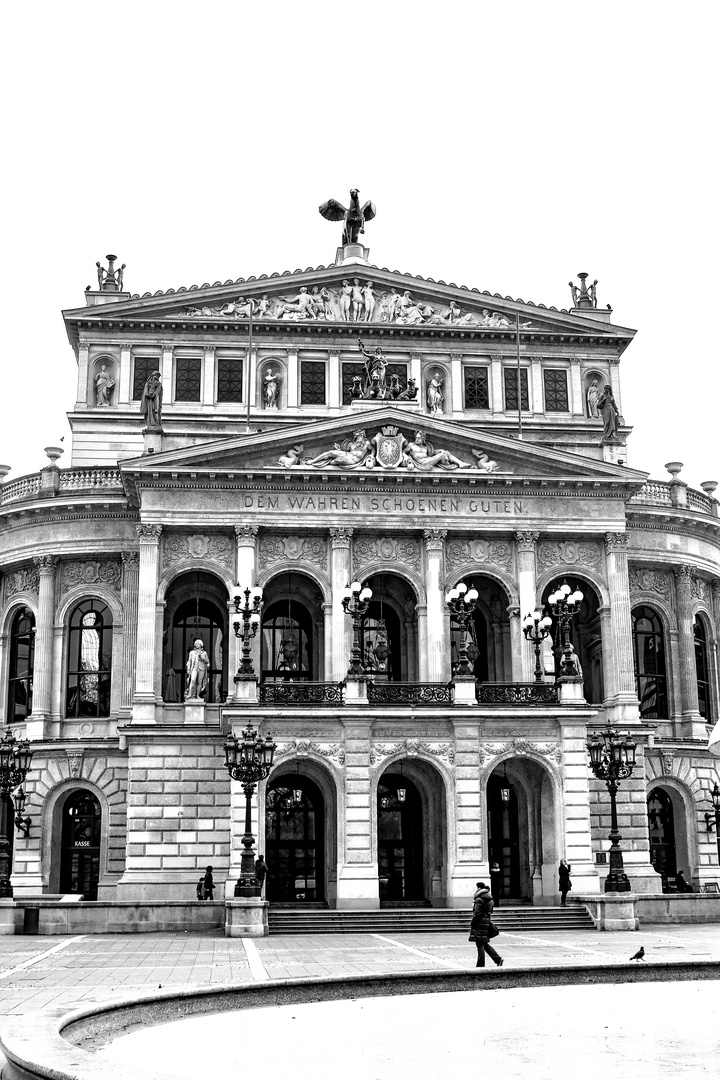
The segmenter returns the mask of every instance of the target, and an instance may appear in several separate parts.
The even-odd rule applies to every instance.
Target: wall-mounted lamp
[[[706,826],[708,832],[712,832],[715,826],[714,814],[708,813],[710,812],[705,812],[704,815]]]
[[[31,823],[31,818],[28,816],[23,817],[23,812],[25,808],[27,798],[22,786],[15,794],[13,799],[15,811],[14,824],[19,833],[25,837],[28,837]]]

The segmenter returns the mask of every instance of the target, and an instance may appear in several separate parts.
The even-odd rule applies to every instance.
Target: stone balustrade
[[[119,492],[123,488],[121,472],[117,469],[109,468],[86,467],[59,471],[58,494],[83,491],[104,492],[108,491]],[[36,498],[41,493],[42,473],[38,472],[4,484],[0,485],[0,505]]]

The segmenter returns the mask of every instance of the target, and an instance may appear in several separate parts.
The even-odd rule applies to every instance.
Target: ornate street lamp
[[[363,587],[360,582],[355,581],[343,590],[342,605],[345,613],[351,616],[353,624],[353,641],[351,663],[346,674],[357,679],[365,674],[365,668],[362,661],[361,638],[361,620],[367,610],[373,591],[367,586]]]
[[[563,639],[563,656],[560,667],[560,677],[574,676],[578,674],[577,660],[576,660],[570,638],[570,628],[573,617],[578,613],[580,604],[583,599],[583,593],[579,590],[573,591],[565,581],[547,600],[553,615],[558,619]]]
[[[712,791],[711,796],[715,814],[716,837],[718,852],[718,860],[720,864],[720,788],[716,780]]]
[[[16,828],[21,835],[28,838],[31,822],[31,818],[23,815],[27,799],[24,789],[20,786],[13,796],[15,812],[14,823]]]
[[[459,623],[461,632],[460,657],[455,673],[455,677],[470,678],[474,677],[474,671],[468,656],[468,639],[467,624],[475,608],[478,597],[478,592],[472,585],[469,589],[465,582],[460,582],[457,586],[449,590],[445,598],[446,604],[451,614]]]
[[[0,796],[8,796],[8,810],[15,805],[10,793],[24,783],[30,767],[33,753],[27,740],[16,740],[11,730],[7,731],[0,742]],[[6,831],[0,832],[0,899],[13,898],[13,891],[10,879],[10,851]]]
[[[552,623],[552,619],[548,616],[543,617],[541,610],[536,610],[532,614],[528,614],[522,624],[525,638],[534,645],[535,659],[535,680],[538,684],[543,678],[543,672],[540,660],[541,646],[549,634]]]
[[[245,831],[242,839],[243,849],[241,863],[240,876],[234,890],[234,897],[259,897],[262,890],[255,877],[255,862],[253,850],[254,838],[251,832],[251,800],[259,781],[267,778],[272,768],[276,746],[270,734],[263,739],[250,724],[242,732],[242,738],[229,734],[224,745],[226,765],[231,778],[241,783],[246,798]]]
[[[242,656],[235,681],[256,677],[252,662],[250,641],[256,635],[260,622],[263,600],[262,590],[258,585],[251,588],[244,588],[244,602],[239,594],[234,597],[235,612],[242,618],[233,622],[235,635],[242,640]]]
[[[611,843],[609,858],[609,872],[605,882],[605,892],[625,892],[631,890],[631,885],[624,871],[622,852],[620,846],[621,835],[618,830],[616,797],[620,781],[630,777],[635,766],[636,744],[628,733],[624,735],[609,725],[600,733],[594,733],[589,739],[587,745],[590,758],[590,766],[596,778],[604,781],[610,796],[611,808],[611,830],[609,836]]]

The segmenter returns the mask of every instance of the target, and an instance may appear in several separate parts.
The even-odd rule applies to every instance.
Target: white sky
[[[583,269],[598,280],[599,305],[613,304],[615,322],[639,330],[621,365],[624,417],[633,426],[628,463],[666,480],[665,461],[684,461],[683,478],[693,486],[720,477],[718,442],[718,358],[714,335],[718,299],[717,82],[718,4],[610,0],[603,3],[375,3],[247,3],[126,0],[122,3],[42,2],[6,7],[1,65],[5,162],[3,289],[6,327],[0,460],[12,466],[11,479],[44,466],[43,447],[64,438],[69,466],[69,429],[65,414],[74,401],[76,367],[59,310],[82,305],[85,285],[96,284],[95,261],[113,251],[126,266],[125,285],[136,293],[332,263],[341,228],[320,218],[316,207],[331,196],[345,202],[352,185],[379,208],[364,237],[378,265],[567,308],[571,302],[567,282]]]

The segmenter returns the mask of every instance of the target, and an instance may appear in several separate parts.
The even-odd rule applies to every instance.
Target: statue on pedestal
[[[186,664],[186,687],[185,700],[197,699],[205,697],[207,689],[207,681],[210,662],[208,654],[205,650],[203,640],[197,637],[192,648],[189,652]]]
[[[110,401],[109,396],[115,384],[113,379],[107,371],[105,363],[103,364],[100,371],[95,377],[96,407],[106,407],[110,405]]]
[[[442,381],[439,372],[436,371],[427,388],[427,406],[430,413],[435,415],[443,413],[443,406]]]
[[[619,421],[619,411],[610,385],[606,383],[602,396],[598,399],[597,406],[604,423],[602,442],[616,442],[617,438]]]
[[[266,409],[277,409],[278,389],[280,374],[270,369],[264,377],[264,397]]]
[[[162,432],[161,416],[163,391],[160,371],[156,370],[149,375],[143,390],[141,400],[141,412],[145,421],[146,431],[151,432]]]
[[[358,197],[359,193],[358,189],[350,189],[350,206],[347,210],[342,204],[332,198],[319,206],[319,212],[326,220],[335,221],[345,220],[342,237],[342,245],[357,244],[359,235],[364,233],[365,222],[373,219],[376,214],[376,207],[369,199],[361,208]]]

